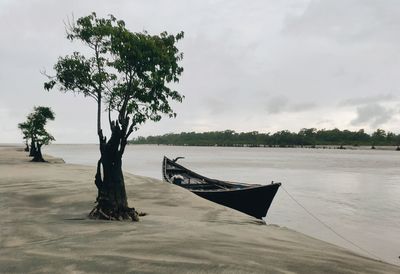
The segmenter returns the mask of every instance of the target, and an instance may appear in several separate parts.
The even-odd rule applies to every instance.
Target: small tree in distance
[[[46,131],[45,126],[48,120],[55,120],[54,112],[48,107],[37,106],[39,107],[34,107],[34,111],[28,115],[26,121],[18,124],[19,130],[20,128],[27,145],[30,138],[31,142],[31,147],[29,156],[33,156],[32,162],[45,162],[42,155],[41,149],[43,145],[48,145],[51,141],[55,140],[53,136]]]
[[[29,142],[30,138],[28,129],[27,124],[25,121],[24,123],[20,123],[18,124],[18,128],[22,131],[23,137],[23,139],[25,143],[25,147],[24,151],[28,152],[30,151]]]
[[[175,36],[164,32],[159,35],[150,35],[146,32],[140,33],[133,33],[126,28],[124,21],[118,20],[112,15],[105,19],[97,17],[94,12],[88,16],[80,18],[68,27],[67,38],[72,41],[79,40],[91,49],[91,55],[87,57],[81,53],[75,52],[70,56],[60,57],[54,68],[57,74],[44,84],[46,90],[50,90],[57,86],[61,91],[81,93],[85,96],[93,98],[97,103],[97,131],[101,156],[98,161],[95,181],[98,191],[95,207],[88,216],[98,219],[120,220],[129,219],[135,221],[139,219],[137,210],[128,206],[127,198],[122,170],[122,157],[126,147],[128,138],[139,126],[148,120],[159,121],[164,113],[172,118],[176,116],[170,105],[170,100],[181,102],[184,97],[166,85],[177,81],[183,70],[178,63],[183,57],[175,45],[177,41],[183,38],[183,31]],[[103,103],[105,109],[108,113],[108,122],[112,136],[108,139],[103,133],[101,119]]]

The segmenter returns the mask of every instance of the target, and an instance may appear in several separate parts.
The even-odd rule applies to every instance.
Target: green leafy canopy
[[[34,107],[34,111],[28,115],[26,121],[18,124],[18,128],[23,132],[24,139],[31,139],[32,141],[42,145],[46,145],[55,140],[55,139],[51,134],[46,131],[45,127],[49,119],[50,120],[55,120],[54,112],[49,107],[37,106],[39,107]]]
[[[89,56],[76,52],[71,55],[60,57],[54,67],[56,73],[55,77],[49,77],[49,81],[44,84],[46,91],[56,87],[65,92],[81,93],[85,96],[91,97],[99,103],[104,103],[110,118],[113,111],[117,113],[118,117],[114,124],[109,118],[111,127],[117,123],[125,130],[126,137],[141,124],[148,120],[159,121],[164,114],[170,117],[176,116],[170,105],[171,101],[181,102],[184,97],[174,89],[170,88],[169,84],[178,82],[183,69],[178,63],[184,57],[175,44],[184,37],[183,31],[174,36],[164,32],[158,35],[151,35],[145,31],[138,33],[132,32],[126,28],[124,21],[118,20],[111,15],[107,18],[98,18],[95,12],[79,19],[68,27],[67,38],[72,41],[78,40],[86,45],[92,50]]]

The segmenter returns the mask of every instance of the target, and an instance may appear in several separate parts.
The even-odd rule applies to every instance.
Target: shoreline
[[[382,146],[378,145],[373,149],[369,146],[359,145],[361,146],[347,145],[343,145],[341,149],[339,145],[316,145],[315,147],[309,146],[282,146],[284,147],[276,146],[254,146],[250,145],[234,146],[207,145],[184,145],[162,144],[136,144],[128,143],[128,146],[165,146],[188,147],[207,147],[230,148],[258,148],[265,149],[263,148],[270,149],[304,149],[308,150],[310,149],[323,150],[327,149],[328,150],[335,150],[372,151],[376,150],[377,151],[398,151],[396,146]],[[55,146],[60,145],[99,145],[96,143],[52,143],[51,145]],[[6,147],[10,148],[15,147],[20,147],[20,145],[15,143],[0,143],[0,147]]]
[[[264,145],[266,146],[246,145],[234,145],[230,146],[226,145],[227,146],[219,145],[185,145],[163,144],[138,144],[128,143],[129,146],[165,146],[188,147],[207,147],[230,148],[258,148],[265,149],[263,148],[274,149],[321,149],[344,150],[369,150],[373,151],[375,150],[380,151],[378,150],[391,151],[398,151],[396,146],[377,146],[373,149],[369,146],[364,146],[342,145],[343,146],[337,145],[325,145],[305,146],[290,145],[286,146],[270,146]],[[57,145],[69,145],[67,144],[54,144]]]
[[[50,163],[31,163],[25,153],[12,147],[0,147],[0,208],[0,220],[2,228],[0,246],[0,270],[13,273],[42,272],[62,273],[78,271],[87,272],[126,272],[130,271],[164,273],[264,273],[268,272],[325,273],[393,273],[400,270],[397,266],[374,260],[345,249],[313,238],[292,230],[272,225],[261,225],[251,217],[202,199],[183,189],[151,178],[138,176],[124,172],[129,204],[148,214],[138,223],[98,221],[90,220],[86,217],[93,206],[97,191],[94,185],[94,168],[88,166],[65,164],[59,159],[46,156]]]

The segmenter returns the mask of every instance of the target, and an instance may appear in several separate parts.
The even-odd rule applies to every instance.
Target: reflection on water
[[[400,153],[393,151],[300,149],[290,148],[234,148],[212,147],[183,147],[137,145],[127,147],[123,160],[124,170],[139,175],[161,178],[161,162],[164,155],[171,157],[184,156],[180,163],[208,177],[248,183],[268,184],[272,181],[279,181],[283,183],[286,190],[290,193],[303,205],[341,235],[388,262],[399,264],[400,246]],[[362,254],[362,252],[333,233],[316,221],[294,202],[288,196],[283,190],[278,192],[268,214],[267,223],[272,223],[291,228],[309,235],[353,250]],[[44,149],[45,153],[61,157],[68,163],[84,164],[95,166],[99,154],[97,145],[53,145]]]

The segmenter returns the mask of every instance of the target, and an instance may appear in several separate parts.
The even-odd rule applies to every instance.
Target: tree
[[[41,150],[42,145],[48,145],[51,141],[55,140],[53,136],[46,131],[45,126],[48,120],[55,120],[54,113],[51,109],[52,108],[39,106],[38,107],[34,107],[34,111],[27,116],[27,120],[23,123],[19,123],[18,126],[21,130],[25,139],[27,144],[29,139],[31,140],[31,147],[29,156],[33,156],[32,161],[37,162],[45,162],[42,155]]]
[[[176,116],[170,105],[170,101],[182,102],[183,96],[166,84],[178,82],[183,69],[177,64],[183,57],[176,46],[176,42],[183,38],[183,31],[175,36],[164,32],[159,35],[151,35],[146,32],[134,33],[127,29],[124,22],[111,15],[107,18],[98,18],[95,12],[79,19],[68,26],[67,38],[72,41],[78,40],[82,42],[89,48],[91,53],[87,56],[77,52],[65,57],[60,57],[54,68],[56,75],[44,84],[46,90],[51,90],[56,86],[62,91],[80,93],[95,100],[97,104],[97,131],[101,156],[97,164],[97,169],[95,177],[95,184],[98,190],[96,205],[88,216],[98,219],[121,220],[130,219],[134,221],[138,220],[138,213],[135,209],[128,206],[122,167],[122,159],[128,139],[132,132],[138,130],[139,126],[148,120],[159,121],[164,113],[172,118]],[[111,136],[108,140],[103,134],[101,118],[103,105],[108,114],[108,122],[111,132]]]
[[[373,143],[372,142],[372,147],[374,147],[376,145],[380,145],[384,144],[386,138],[386,134],[385,130],[381,129],[377,129],[376,131],[372,133],[371,139]]]
[[[300,139],[301,145],[316,145],[316,139],[317,129],[313,128],[308,128],[310,129],[304,128],[302,128],[298,133],[297,135]]]
[[[32,157],[34,156],[36,150],[36,146],[34,140],[32,136],[33,132],[32,118],[32,114],[30,114],[25,122],[21,123],[18,124],[18,128],[22,131],[23,137],[26,143],[26,146],[25,151],[29,151],[29,156]],[[30,148],[28,144],[30,139]]]
[[[23,140],[24,140],[26,146],[24,150],[24,151],[28,152],[30,151],[29,142],[30,138],[29,135],[28,126],[26,122],[22,123],[20,123],[19,122],[18,127],[22,132],[23,136]]]

